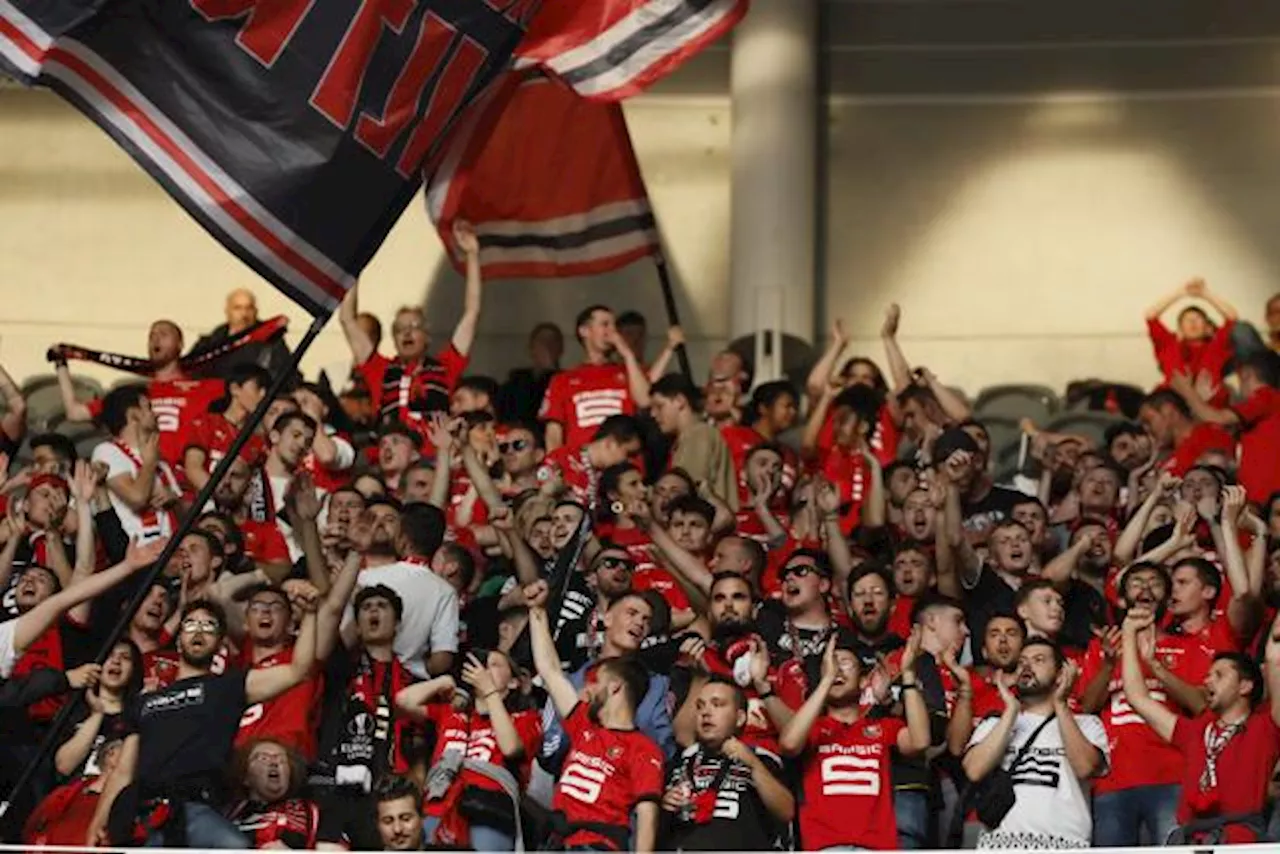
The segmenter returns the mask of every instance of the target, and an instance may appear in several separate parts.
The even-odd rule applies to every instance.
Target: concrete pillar
[[[815,266],[816,134],[818,130],[818,0],[752,0],[751,11],[734,31],[731,66],[732,120],[731,254],[731,332],[734,339],[767,327],[810,341],[815,337]]]

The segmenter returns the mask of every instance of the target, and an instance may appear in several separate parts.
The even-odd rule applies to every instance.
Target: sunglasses
[[[596,565],[596,569],[618,570],[622,569],[631,572],[635,570],[635,563],[628,559],[616,557],[604,557],[599,560]]]
[[[516,452],[522,452],[526,450],[530,447],[530,441],[527,439],[517,439],[509,442],[499,442],[497,446],[500,454],[506,454]]]
[[[219,627],[217,622],[210,620],[193,620],[187,620],[182,622],[180,627],[182,632],[188,634],[202,633],[213,634],[219,631]]]
[[[784,579],[791,576],[795,576],[799,578],[803,578],[811,574],[820,574],[816,568],[806,564],[784,567],[779,574],[779,579]]]

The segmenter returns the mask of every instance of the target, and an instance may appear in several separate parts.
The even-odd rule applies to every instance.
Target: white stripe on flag
[[[599,96],[627,86],[649,69],[673,53],[683,49],[689,42],[694,42],[719,25],[736,9],[739,0],[718,0],[701,12],[680,23],[677,27],[644,44],[641,48],[594,77],[574,82],[574,89],[584,96]]]
[[[52,37],[44,31],[42,27],[19,10],[8,0],[0,0],[0,17],[7,20],[32,41],[42,50],[48,50],[53,41]]]
[[[12,40],[0,34],[0,54],[20,72],[32,78],[38,76],[40,69],[40,64],[17,46]]]
[[[552,57],[547,64],[558,73],[566,74],[600,59],[615,47],[648,26],[679,10],[687,0],[650,0],[588,42],[578,47]]]
[[[557,236],[578,234],[598,225],[620,219],[641,216],[652,212],[646,199],[635,199],[606,204],[582,213],[538,221],[498,220],[477,224],[476,231],[479,236]]]

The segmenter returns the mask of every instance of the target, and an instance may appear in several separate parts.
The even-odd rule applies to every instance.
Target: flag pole
[[[273,378],[270,387],[257,407],[248,417],[225,455],[216,465],[204,487],[199,491],[187,513],[155,562],[146,572],[136,591],[125,606],[94,661],[103,664],[120,638],[125,632],[149,590],[180,546],[182,539],[192,531],[204,508],[212,498],[215,490],[264,418],[272,402],[293,378],[304,355],[316,339],[328,320],[327,315],[315,317],[290,359]],[[37,751],[0,804],[0,820],[6,816],[18,795],[30,782],[58,742],[58,737],[69,721],[75,707],[82,700],[83,692],[75,692],[59,711]]]
[[[667,265],[664,252],[659,248],[654,252],[653,256],[663,297],[668,327],[679,326],[680,322],[668,265]],[[685,344],[681,344],[676,351],[682,373],[692,382],[694,379]]]

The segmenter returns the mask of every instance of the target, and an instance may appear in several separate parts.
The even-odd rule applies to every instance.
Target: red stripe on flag
[[[0,16],[0,35],[9,39],[20,49],[35,61],[40,63],[45,57],[45,52],[6,18]]]
[[[226,195],[214,179],[183,150],[181,146],[150,119],[135,102],[81,59],[66,51],[55,46],[49,57],[75,73],[123,112],[141,130],[159,146],[227,213],[276,255],[320,288],[323,292],[339,301],[346,295],[343,286],[282,241],[269,227],[262,223],[237,202]]]

